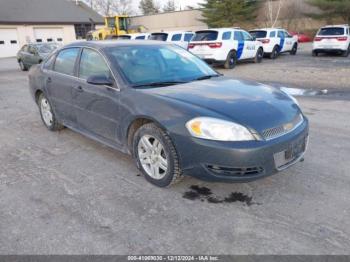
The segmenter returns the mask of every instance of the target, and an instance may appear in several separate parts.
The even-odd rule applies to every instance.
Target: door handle
[[[82,86],[77,86],[76,89],[78,92],[83,92],[84,90]]]

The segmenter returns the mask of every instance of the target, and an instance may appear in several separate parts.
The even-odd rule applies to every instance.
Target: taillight
[[[210,43],[207,45],[211,48],[221,48],[222,47],[222,43],[221,42],[218,42],[214,43]]]
[[[270,39],[262,39],[258,41],[263,42],[261,43],[266,44],[270,43]]]
[[[314,41],[320,41],[324,38],[320,37],[316,37],[315,36]]]
[[[347,41],[348,39],[348,37],[337,37],[336,39],[339,41]]]
[[[194,48],[195,46],[195,44],[189,44],[188,47],[190,49]]]

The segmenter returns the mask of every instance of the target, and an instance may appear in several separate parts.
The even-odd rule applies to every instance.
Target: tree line
[[[305,11],[296,9],[294,5],[299,1],[295,0],[287,1],[285,0],[205,0],[203,4],[199,4],[199,8],[201,8],[203,17],[202,21],[210,27],[229,27],[241,21],[253,21],[261,17],[261,9],[264,4],[264,11],[263,16],[266,21],[268,26],[274,26],[279,18],[287,18],[285,17],[280,17],[280,11],[283,5],[289,2],[288,11],[288,18],[293,18],[298,13],[302,13]],[[335,19],[342,19],[345,23],[350,23],[350,0],[304,0],[310,5],[318,8],[319,12],[308,14],[304,14],[312,17],[326,19],[330,24]],[[100,13],[105,16],[119,14],[137,14],[133,8],[132,1],[128,0],[84,0],[89,6]],[[162,12],[169,12],[178,10],[180,7],[176,5],[176,0],[167,0],[162,7],[157,0],[139,0],[139,9],[143,15],[150,15]],[[193,9],[189,5],[186,9]]]

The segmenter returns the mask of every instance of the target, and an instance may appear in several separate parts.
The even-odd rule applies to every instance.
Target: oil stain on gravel
[[[202,202],[206,200],[209,203],[215,204],[224,203],[234,203],[238,202],[246,204],[248,206],[250,206],[254,204],[261,205],[258,203],[256,203],[252,201],[252,197],[246,195],[240,192],[233,192],[228,196],[224,198],[220,198],[220,197],[214,195],[210,189],[206,187],[201,187],[197,185],[192,185],[189,191],[187,191],[183,194],[183,198],[190,200],[201,200]]]

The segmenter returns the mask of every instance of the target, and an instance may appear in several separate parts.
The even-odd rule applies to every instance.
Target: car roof
[[[251,31],[265,31],[280,30],[286,30],[282,28],[260,28],[258,29],[248,30]]]
[[[195,32],[209,31],[213,31],[222,32],[227,31],[238,30],[242,30],[239,28],[211,28],[207,29],[198,30]]]
[[[344,24],[340,25],[327,25],[321,28],[325,28],[340,27],[349,27],[349,25],[347,24]]]
[[[111,40],[104,40],[100,41],[96,40],[98,41],[81,41],[72,43],[64,46],[63,48],[74,47],[89,47],[97,49],[102,49],[107,47],[126,46],[130,46],[134,45],[143,46],[169,45],[171,43],[168,43],[160,41],[154,41],[150,40],[146,41],[142,40],[117,40],[119,41]]]

